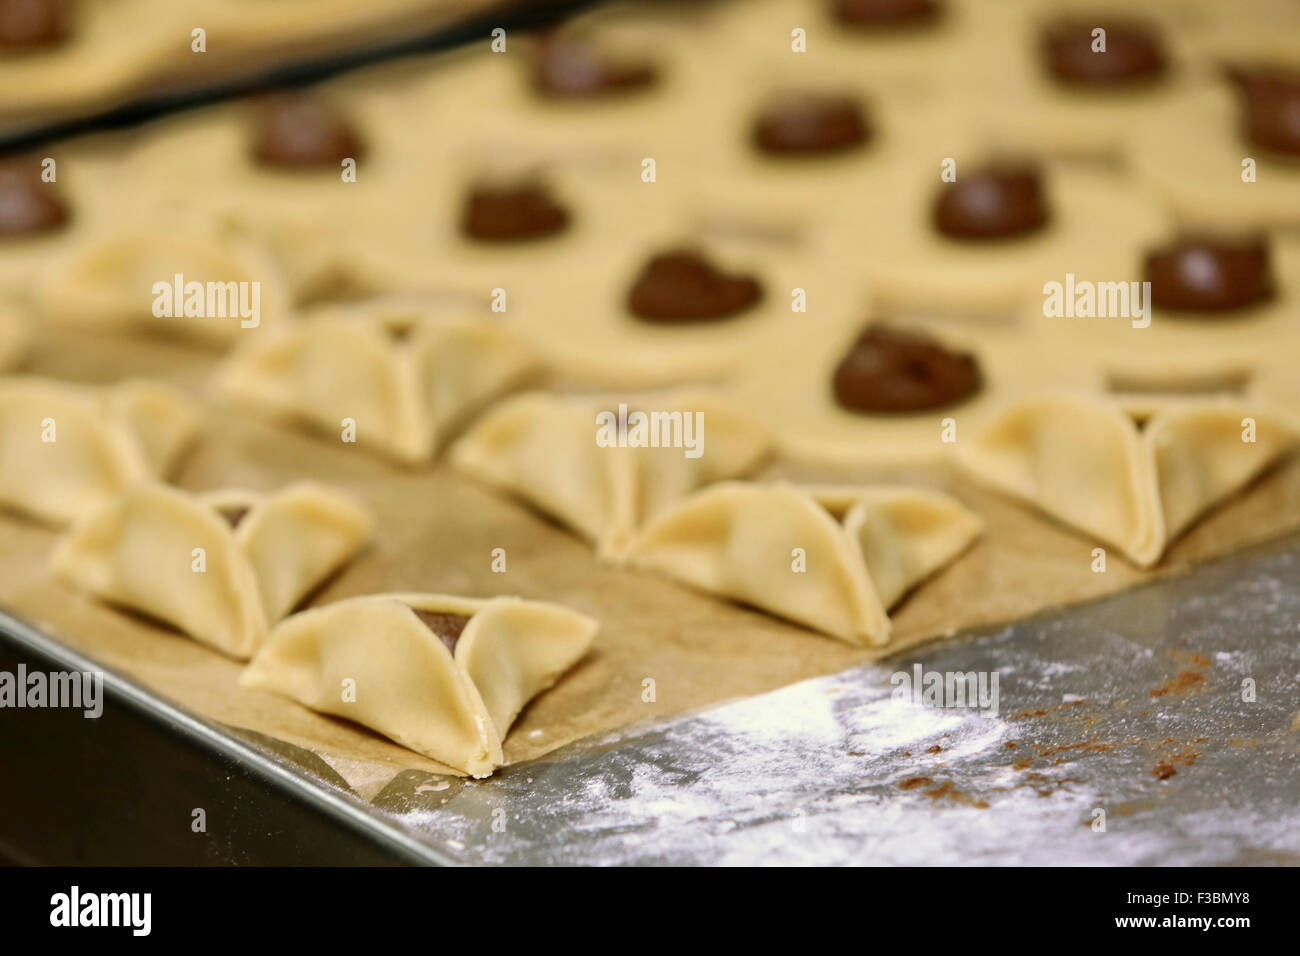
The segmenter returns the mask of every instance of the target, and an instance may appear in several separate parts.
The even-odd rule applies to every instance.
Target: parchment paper
[[[776,463],[767,475],[812,480],[914,480],[950,491],[982,515],[989,525],[985,536],[959,560],[919,588],[893,614],[896,638],[884,651],[862,650],[652,576],[600,566],[585,543],[521,505],[456,474],[444,463],[406,471],[347,446],[209,405],[202,437],[181,467],[175,483],[194,491],[235,486],[268,491],[304,476],[348,490],[366,501],[379,518],[373,547],[306,600],[314,605],[368,592],[428,590],[479,596],[507,593],[568,604],[601,620],[601,632],[590,654],[522,713],[506,740],[505,755],[512,762],[536,757],[579,737],[776,688],[813,676],[835,672],[974,625],[1001,622],[1125,588],[1300,527],[1300,461],[1283,465],[1204,520],[1174,546],[1155,572],[1139,572],[1112,552],[1105,574],[1091,571],[1092,542],[986,490],[940,472],[893,474],[811,472]],[[352,723],[320,715],[269,694],[238,688],[239,663],[153,623],[96,602],[52,581],[45,565],[57,532],[10,515],[0,515],[0,602],[5,609],[168,698],[216,721],[266,734],[316,752],[367,800],[401,770],[449,771]],[[170,341],[45,331],[25,372],[101,384],[134,375],[160,378],[201,394],[216,357]],[[507,573],[492,573],[489,556],[494,547],[507,549]],[[642,700],[645,678],[655,680],[655,701]]]

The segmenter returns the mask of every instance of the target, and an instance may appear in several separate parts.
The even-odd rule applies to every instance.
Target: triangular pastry
[[[491,322],[435,318],[419,306],[395,301],[382,301],[351,309],[327,308],[237,352],[218,371],[215,386],[224,397],[290,420],[304,423],[327,435],[342,436],[346,419],[354,423],[356,443],[410,464],[430,460],[452,432],[492,399],[523,382],[535,369],[531,354],[508,333]]]
[[[1295,448],[1298,437],[1295,428],[1276,414],[1246,402],[1211,400],[1185,403],[1158,411],[1141,427],[1113,401],[1085,393],[1059,391],[1014,403],[958,449],[958,460],[971,474],[1004,492],[1027,501],[1049,515],[1118,549],[1140,567],[1155,565],[1170,543],[1196,519]],[[1243,440],[1248,418],[1254,422],[1254,440]]]
[[[130,485],[148,478],[165,478],[198,431],[198,413],[192,401],[179,391],[159,383],[129,380],[110,387],[83,386],[46,379],[22,377],[0,380],[0,504],[53,524],[64,524],[100,509]]]
[[[113,231],[82,242],[48,264],[34,279],[33,304],[46,321],[78,327],[159,331],[223,346],[274,325],[287,311],[285,283],[275,263],[255,244],[222,239],[212,230],[193,229],[177,233],[162,231]]]
[[[597,621],[561,606],[509,597],[479,599],[433,594],[387,594],[355,598],[293,615],[274,629],[241,678],[241,685],[273,691],[314,709],[362,723],[409,748],[475,777],[486,777],[503,762],[502,743],[519,711],[584,655],[598,630]]]
[[[982,530],[982,521],[954,499],[933,491],[904,487],[829,488],[727,481],[698,492],[651,521],[631,547],[627,562],[635,567],[657,571],[701,589],[757,607],[851,643],[878,646],[888,642],[891,628],[886,612],[912,588],[963,552]]]
[[[103,599],[144,612],[233,657],[245,659],[256,651],[270,623],[277,621],[332,572],[352,558],[370,534],[371,520],[367,512],[348,497],[309,483],[296,483],[270,496],[247,491],[226,491],[195,495],[155,483],[135,485],[119,499],[70,530],[57,547],[52,560],[56,575]]]
[[[746,414],[707,393],[682,391],[617,398],[605,396],[559,396],[532,391],[494,405],[450,451],[453,464],[468,474],[519,497],[594,543],[601,557],[618,557],[641,524],[690,492],[713,482],[745,475],[767,456],[771,445],[766,430]],[[658,444],[640,446],[641,438]]]

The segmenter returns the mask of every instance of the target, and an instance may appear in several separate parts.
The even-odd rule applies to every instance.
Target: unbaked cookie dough
[[[89,231],[44,265],[32,281],[31,306],[43,320],[56,325],[101,330],[129,330],[170,335],[217,347],[260,336],[284,319],[288,307],[286,282],[275,262],[255,242],[226,239],[208,230],[178,230],[168,233],[139,225],[112,230]]]
[[[297,483],[269,496],[245,491],[224,491],[193,495],[161,484],[143,483],[128,489],[121,497],[74,526],[58,544],[51,561],[58,577],[107,601],[142,611],[235,658],[246,659],[257,650],[269,625],[280,619],[311,589],[354,556],[370,534],[371,520],[365,509],[342,494],[310,483]]]
[[[708,8],[657,10],[648,5],[612,4],[579,16],[546,33],[507,32],[504,51],[494,52],[489,36],[442,60],[428,78],[401,96],[405,109],[415,115],[439,118],[412,134],[425,140],[446,140],[443,130],[455,130],[460,138],[475,139],[488,132],[542,152],[578,155],[621,165],[638,164],[646,157],[657,160],[662,178],[682,177],[701,146],[692,111],[707,82],[706,66],[715,51],[706,27],[713,14]]]
[[[762,462],[771,448],[767,432],[751,417],[708,392],[679,391],[656,394],[560,396],[537,392],[506,399],[488,412],[451,450],[451,461],[461,471],[519,498],[555,518],[595,545],[599,557],[618,561],[638,527],[676,500],[710,483],[747,474]]]
[[[1098,164],[1116,162],[1137,130],[1204,72],[1194,55],[1193,30],[1175,4],[1129,4],[1072,0],[982,4],[967,47],[975,52],[956,63],[946,79],[948,104],[965,122],[1005,150]]]
[[[710,29],[713,74],[717,83],[730,81],[734,70],[747,68],[780,69],[793,61],[806,60],[841,76],[844,80],[896,93],[937,86],[962,63],[981,54],[975,43],[979,21],[989,15],[988,5],[975,5],[954,0],[736,0],[724,6]]]
[[[165,478],[198,433],[199,411],[188,397],[169,387],[153,382],[130,380],[99,388],[37,378],[0,378],[0,505],[52,524],[62,525],[100,510],[130,486],[148,478]]]
[[[1225,230],[1295,226],[1300,223],[1300,132],[1295,131],[1294,114],[1300,107],[1300,45],[1295,56],[1286,66],[1290,95],[1263,93],[1259,122],[1278,131],[1290,128],[1291,152],[1283,152],[1252,139],[1247,94],[1225,76],[1193,86],[1132,130],[1127,159],[1144,183],[1172,208],[1179,221],[1189,228]],[[1273,68],[1269,61],[1244,60],[1237,65],[1249,70]]]
[[[1088,381],[1092,370],[1044,340],[1032,323],[1009,320],[981,322],[890,317],[864,301],[810,310],[803,324],[773,338],[723,391],[771,429],[781,453],[800,462],[834,467],[920,464],[948,458],[954,446],[1004,403],[1048,386]],[[878,396],[847,405],[836,393],[837,376],[856,375],[856,391],[870,390]],[[952,378],[970,378],[970,372],[946,367],[961,357],[973,364],[974,380],[963,383]],[[860,348],[856,347],[865,333],[875,335]],[[812,289],[809,302],[816,302],[817,290]],[[840,371],[852,354],[851,368]]]
[[[281,694],[319,711],[359,722],[411,749],[475,777],[487,777],[504,762],[502,744],[512,723],[528,701],[549,687],[587,652],[599,628],[595,620],[558,605],[509,597],[482,599],[434,594],[387,594],[354,598],[294,615],[275,628],[241,677],[241,685]]]
[[[1102,392],[1116,393],[1126,408],[1141,413],[1213,394],[1266,395],[1267,387],[1291,366],[1300,344],[1300,316],[1297,312],[1296,276],[1300,276],[1300,241],[1284,234],[1174,233],[1148,247],[1137,272],[1107,276],[1088,274],[1058,278],[1061,308],[1046,316],[1047,295],[1042,309],[1030,310],[1029,320],[1038,323],[1049,348],[1093,371],[1086,384]],[[1141,318],[1134,308],[1146,280],[1153,284]]]
[[[786,247],[749,239],[697,236],[682,226],[597,249],[578,251],[549,275],[530,282],[526,276],[509,284],[508,322],[564,380],[593,388],[643,388],[720,382],[740,370],[777,330],[800,323],[802,316],[793,310],[798,293],[822,267]]]
[[[982,520],[955,500],[938,492],[902,487],[826,488],[727,481],[713,485],[676,504],[651,521],[634,542],[627,557],[631,566],[657,571],[701,589],[746,603],[852,643],[879,646],[888,643],[891,628],[886,612],[912,588],[960,555],[982,531]]]
[[[1058,520],[1116,548],[1140,568],[1158,563],[1167,546],[1202,515],[1293,451],[1300,440],[1294,421],[1260,403],[1211,400],[1162,410],[1139,426],[1115,403],[1091,393],[1063,391],[1043,394],[1014,404],[958,448],[958,460],[973,477],[1030,504]]]
[[[956,149],[899,166],[892,189],[851,194],[833,211],[828,211],[828,238],[868,279],[878,306],[890,312],[976,316],[1006,316],[1039,299],[1044,282],[1072,272],[1119,276],[1131,274],[1140,253],[1170,228],[1164,214],[1145,193],[1110,172],[998,156],[994,153]],[[940,181],[946,159],[955,161],[955,182]],[[939,222],[945,223],[949,234],[940,233]]]
[[[235,352],[217,371],[212,385],[220,397],[284,420],[304,424],[319,432],[410,465],[429,461],[455,431],[493,399],[525,382],[537,367],[533,355],[508,332],[488,319],[451,318],[420,298],[389,297],[349,306],[324,306]]]
[[[401,187],[428,157],[419,149],[385,84],[350,76],[310,90],[283,91],[174,116],[158,122],[124,160],[122,176],[149,183],[158,215],[203,229],[229,241],[255,242],[271,252],[289,284],[287,296],[295,304],[373,292],[381,283],[371,273],[374,248],[384,234],[382,223],[418,200]],[[420,172],[431,179],[428,164]]]
[[[143,86],[145,80],[161,71],[167,63],[174,64],[190,57],[191,28],[199,26],[189,5],[159,0],[2,0],[0,8],[0,89],[5,89],[5,101],[0,107],[0,122],[7,127],[27,128],[62,116],[106,108]]]
[[[0,296],[0,372],[10,371],[22,363],[27,354],[32,336],[32,324],[26,311]]]

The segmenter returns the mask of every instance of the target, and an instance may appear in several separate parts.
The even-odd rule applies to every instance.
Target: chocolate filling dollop
[[[229,524],[232,529],[237,528],[251,509],[247,506],[228,506],[217,508],[218,514]]]
[[[1151,284],[1151,301],[1156,307],[1173,311],[1194,312],[1221,312],[1243,308],[1268,300],[1273,293],[1269,248],[1265,237],[1259,236],[1232,240],[1190,236],[1153,251],[1145,258],[1145,277]]]
[[[456,645],[470,619],[470,616],[447,612],[429,611],[411,608],[423,624],[443,642],[450,651],[454,653]]]
[[[66,39],[70,30],[70,12],[68,0],[0,0],[0,49],[14,51],[30,50],[57,44]]]
[[[344,159],[360,157],[364,148],[347,120],[332,106],[310,95],[294,93],[273,95],[264,101],[258,118],[254,147],[255,159],[266,165],[297,168],[337,167]]]
[[[933,208],[933,224],[939,232],[949,237],[964,240],[997,239],[1027,235],[1040,229],[1048,222],[1049,212],[1041,176],[1036,166],[1025,164],[996,164],[944,185]]]
[[[599,50],[584,40],[571,37],[551,37],[540,42],[535,53],[532,74],[532,83],[535,91],[545,96],[561,98],[591,98],[637,91],[651,86],[658,80],[658,70],[649,63],[620,61]]]
[[[981,388],[982,380],[978,364],[973,354],[952,351],[928,336],[899,330],[880,324],[873,324],[863,331],[837,366],[832,383],[835,396],[841,406],[851,411],[874,413],[905,413],[925,411],[952,405],[967,399]]]
[[[481,185],[472,188],[466,200],[461,223],[464,234],[477,240],[495,242],[509,242],[536,239],[553,235],[565,229],[569,221],[568,211],[553,199],[543,185],[533,182],[502,186]]]
[[[57,186],[42,181],[35,170],[36,164],[12,161],[0,165],[0,238],[44,233],[61,227],[68,219],[67,209],[57,196]]]
[[[1272,151],[1293,156],[1300,156],[1300,72],[1277,69],[1253,69],[1236,67],[1229,69],[1229,75],[1236,87],[1242,101],[1242,123],[1244,135],[1254,144]]]
[[[805,93],[781,96],[762,109],[754,124],[753,140],[758,149],[767,153],[784,156],[801,156],[840,152],[860,146],[870,138],[870,128],[859,100],[854,96]]]
[[[832,10],[837,20],[845,25],[861,29],[882,29],[919,26],[937,21],[942,11],[942,4],[937,0],[832,0]]]
[[[1167,65],[1162,42],[1154,27],[1135,22],[1119,23],[1098,23],[1094,21],[1070,19],[1058,21],[1047,26],[1042,33],[1042,49],[1047,67],[1054,78],[1063,83],[1077,86],[1104,87],[1147,83],[1158,79],[1164,75]],[[1099,27],[1105,30],[1106,51],[1094,51],[1093,31]]]
[[[645,266],[629,292],[628,307],[633,314],[643,319],[656,322],[689,322],[724,318],[741,312],[755,305],[762,297],[761,285],[751,276],[727,274],[719,270],[696,252],[688,250],[674,250],[653,256]]]

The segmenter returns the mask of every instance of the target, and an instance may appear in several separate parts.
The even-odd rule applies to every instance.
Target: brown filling
[[[477,186],[471,190],[465,205],[461,223],[464,234],[479,241],[500,242],[523,241],[542,238],[553,235],[565,229],[569,221],[568,211],[552,199],[545,187],[539,183],[523,183],[504,187]]]
[[[67,209],[57,197],[57,186],[42,181],[36,171],[36,160],[7,162],[0,166],[0,238],[44,233],[61,227],[68,219]]]
[[[450,652],[454,653],[457,643],[470,619],[470,616],[447,612],[429,611],[411,608],[423,624],[443,642]]]
[[[930,337],[875,324],[866,329],[853,344],[835,369],[832,385],[838,404],[851,411],[873,413],[907,413],[931,410],[963,402],[980,389],[982,381],[977,361],[971,353],[951,351]]]
[[[1300,156],[1300,72],[1278,69],[1231,67],[1227,72],[1237,89],[1242,101],[1242,122],[1244,135],[1253,143],[1266,149],[1292,156]]]
[[[674,250],[654,256],[646,265],[629,292],[628,308],[636,317],[655,322],[690,322],[717,319],[734,315],[753,307],[762,298],[762,290],[757,280],[749,276],[728,274],[720,271],[697,253],[689,250]]]
[[[0,49],[15,51],[29,50],[58,44],[67,38],[71,27],[70,6],[68,0],[0,0]]]
[[[753,131],[753,140],[757,148],[766,153],[785,156],[800,156],[841,152],[862,145],[869,139],[870,131],[860,103],[856,97],[845,95],[801,94],[783,96],[765,107],[756,119]]]
[[[943,235],[962,240],[1000,239],[1026,235],[1037,231],[1047,224],[1049,215],[1042,179],[1036,165],[999,163],[965,176],[959,174],[957,181],[944,185],[934,206],[932,217],[935,228]]]
[[[832,9],[835,16],[842,24],[859,29],[883,29],[920,26],[935,22],[943,11],[939,0],[832,0]]]
[[[604,54],[584,41],[576,38],[551,37],[539,43],[533,64],[532,81],[535,90],[545,96],[561,98],[590,98],[637,91],[651,86],[658,80],[658,72],[651,64],[638,62],[620,62]]]
[[[1160,37],[1152,27],[1137,23],[1097,23],[1091,20],[1068,20],[1054,23],[1045,29],[1042,38],[1042,50],[1048,70],[1054,78],[1068,85],[1098,87],[1141,84],[1161,78],[1166,71],[1166,61]],[[1093,29],[1105,28],[1106,51],[1094,51]]]
[[[219,515],[226,520],[232,529],[237,528],[247,514],[251,509],[247,506],[224,506],[216,509]]]
[[[1262,236],[1236,240],[1192,236],[1180,239],[1147,255],[1145,262],[1145,277],[1151,284],[1151,302],[1158,308],[1179,312],[1224,312],[1248,307],[1269,300],[1274,295],[1267,240]]]
[[[256,159],[265,165],[298,168],[338,167],[344,159],[360,157],[364,148],[347,121],[330,105],[308,94],[286,93],[268,97],[262,104],[258,118],[253,152]]]

